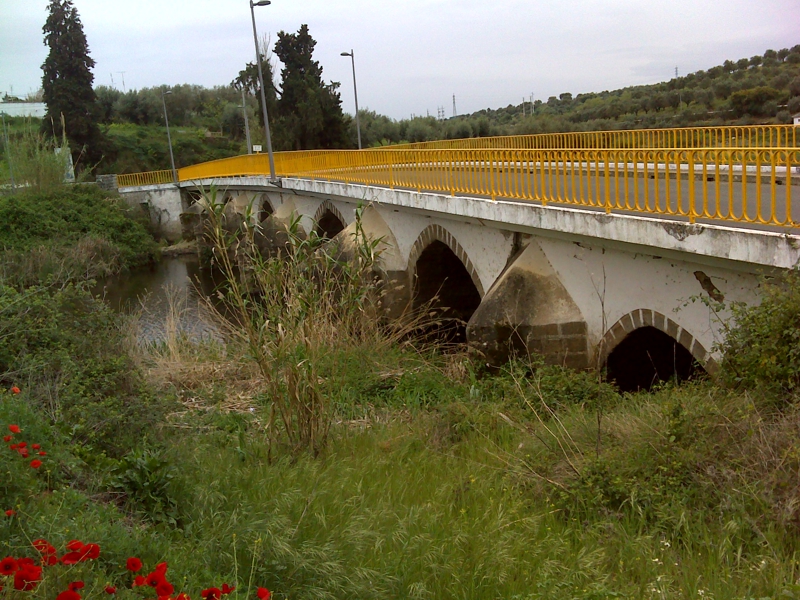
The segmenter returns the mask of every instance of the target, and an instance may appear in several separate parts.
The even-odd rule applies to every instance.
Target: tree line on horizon
[[[43,29],[45,45],[51,49],[43,67],[43,98],[49,110],[41,125],[42,134],[61,139],[62,121],[78,166],[99,172],[127,172],[168,167],[168,149],[163,134],[165,97],[170,123],[173,127],[177,166],[246,153],[243,109],[249,116],[254,144],[265,141],[256,63],[247,63],[230,84],[211,88],[195,85],[162,86],[122,92],[107,86],[93,87],[93,62],[78,14],[71,0],[49,0],[48,17]],[[544,101],[506,106],[442,120],[430,117],[396,120],[368,109],[359,112],[364,147],[404,143],[516,134],[733,124],[788,123],[800,109],[800,44],[702,70],[658,84],[626,87],[618,90],[574,95],[566,92]],[[316,43],[305,24],[295,33],[279,32],[273,49],[265,41],[261,50],[273,146],[277,150],[356,148],[356,120],[343,112],[338,82],[324,82],[322,66],[312,57]]]

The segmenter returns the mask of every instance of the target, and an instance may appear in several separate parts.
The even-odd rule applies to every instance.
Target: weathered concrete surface
[[[531,239],[527,246],[500,277],[469,322],[466,332],[471,345],[483,353],[490,364],[502,364],[514,353],[539,352],[550,364],[562,364],[582,369],[590,365],[590,350],[587,337],[587,325],[579,309],[545,255],[536,239]]]
[[[129,205],[143,208],[148,212],[155,231],[170,242],[176,242],[182,239],[182,232],[181,215],[184,211],[185,207],[180,188],[172,184],[163,184],[150,186],[141,186],[134,188],[120,188],[119,192],[121,196]]]
[[[387,289],[397,289],[387,301],[387,312],[399,316],[412,300],[417,263],[426,248],[435,241],[443,242],[463,264],[483,301],[468,324],[468,338],[493,362],[502,361],[511,349],[542,351],[549,361],[581,367],[602,363],[617,344],[636,327],[653,327],[663,331],[687,348],[699,362],[712,371],[726,313],[718,315],[701,299],[757,302],[760,294],[760,274],[793,267],[800,259],[800,236],[601,212],[568,208],[421,193],[331,182],[285,179],[280,187],[270,186],[265,177],[240,177],[217,181],[193,182],[191,186],[215,184],[233,194],[266,194],[275,213],[261,225],[265,248],[279,248],[286,241],[280,237],[294,214],[308,232],[326,209],[334,212],[349,226],[336,238],[339,243],[351,236],[356,206],[365,206],[363,228],[369,236],[386,240],[381,261]]]

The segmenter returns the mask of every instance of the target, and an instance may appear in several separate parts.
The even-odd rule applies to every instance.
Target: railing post
[[[695,205],[695,182],[694,159],[694,150],[690,148],[687,152],[688,156],[689,198],[690,206],[689,218],[691,223],[695,223],[698,214]],[[678,170],[679,168],[677,183],[680,189],[680,165],[678,165]]]

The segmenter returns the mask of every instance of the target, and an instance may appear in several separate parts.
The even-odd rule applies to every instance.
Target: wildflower
[[[13,436],[11,435],[5,435],[3,439],[6,443],[10,442],[13,438]]]
[[[220,600],[221,596],[221,589],[213,587],[203,590],[201,593],[201,597],[205,600]]]
[[[56,600],[81,600],[81,596],[77,592],[73,590],[67,590],[60,593],[56,598]]]
[[[167,581],[163,579],[156,587],[156,592],[159,597],[171,596],[174,591],[174,586]]]
[[[35,459],[30,462],[30,467],[34,469],[37,469],[41,467],[42,463],[42,461],[38,459]]]
[[[17,386],[13,386],[11,389],[11,393],[14,394],[19,394],[21,390]]]
[[[8,426],[9,431],[14,434],[18,434],[22,432],[19,426],[15,424],[12,424]]]
[[[83,581],[75,581],[77,582],[73,582],[68,585],[68,589],[72,591],[78,591],[76,590],[81,589],[85,586]]]
[[[83,555],[78,552],[68,552],[61,557],[61,563],[65,565],[73,565],[81,562]]]
[[[40,554],[44,555],[48,555],[55,554],[56,550],[47,540],[41,539],[37,539],[32,542],[33,548],[37,550]]]
[[[166,562],[161,562],[156,565],[154,572],[163,574],[167,574],[166,573],[168,569],[168,563]]]
[[[45,456],[48,454],[44,451],[41,451],[37,453],[39,454],[37,455],[41,456]]]
[[[112,595],[116,594],[116,587],[112,586],[106,586],[105,588],[105,592],[110,595]]]
[[[271,593],[268,589],[263,587],[259,587],[257,590],[257,597],[261,600],[270,600],[271,594]]]
[[[142,567],[142,563],[140,559],[133,557],[129,557],[126,562],[126,569],[132,572],[136,572],[140,571]]]
[[[98,558],[100,554],[100,548],[98,544],[91,543],[84,546],[81,551],[83,555],[82,561],[89,560],[94,560]]]
[[[175,597],[175,600],[191,600],[191,599],[188,594],[184,593],[186,592],[182,592]]]
[[[53,554],[43,555],[42,558],[42,564],[48,566],[53,566],[58,564],[59,560],[56,554],[54,552]]]
[[[132,587],[137,587],[146,585],[146,578],[140,575],[135,577]]]
[[[5,511],[5,515],[9,517],[13,517],[16,513],[17,512],[11,509],[9,509]]]
[[[19,591],[29,591],[33,590],[41,579],[42,568],[31,563],[19,564],[23,561],[19,561],[17,570],[14,574],[14,588]]]
[[[71,540],[66,544],[66,548],[71,551],[75,552],[79,552],[83,549],[84,545],[81,541],[77,540]]]
[[[154,571],[147,575],[146,580],[147,585],[151,587],[155,588],[161,583],[167,581],[163,572]]]
[[[223,595],[227,595],[234,591],[235,590],[235,586],[230,586],[227,584],[223,584],[221,588],[221,594]]]
[[[17,569],[17,561],[12,557],[5,557],[0,563],[0,576],[9,576],[13,574]]]

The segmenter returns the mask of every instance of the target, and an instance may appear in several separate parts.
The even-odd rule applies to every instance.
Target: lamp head
[[[164,90],[166,91],[162,92],[162,95],[169,95],[173,93],[172,90]]]
[[[343,52],[342,51],[341,56],[346,57],[351,57],[353,53]]]
[[[258,2],[254,2],[251,0],[251,6],[266,6],[271,4],[271,0],[259,0]]]

